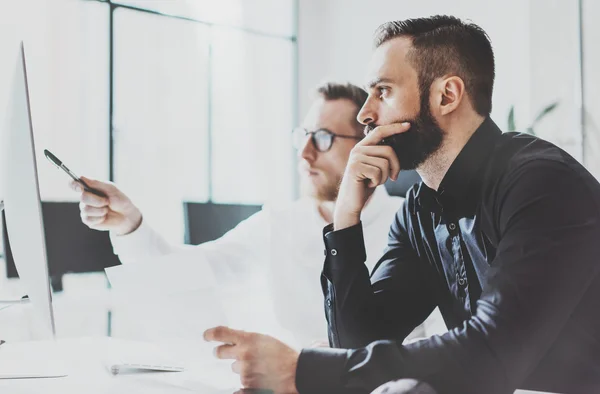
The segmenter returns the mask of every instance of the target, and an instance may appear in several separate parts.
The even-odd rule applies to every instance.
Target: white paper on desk
[[[197,253],[182,252],[150,258],[146,260],[105,269],[113,290],[113,330],[116,336],[147,341],[169,338],[202,339],[202,334],[206,329],[220,325],[228,325],[229,320],[224,309],[214,274],[206,261],[198,261]]]
[[[140,297],[157,297],[213,289],[217,288],[215,276],[210,266],[205,260],[198,261],[198,254],[193,252],[180,252],[167,255],[145,258],[141,261],[122,265],[105,269],[108,278],[113,289],[119,292],[123,292]]]

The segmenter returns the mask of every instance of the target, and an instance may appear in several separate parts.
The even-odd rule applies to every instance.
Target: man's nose
[[[367,100],[363,106],[360,110],[357,116],[357,121],[364,125],[372,124],[377,122],[377,118],[374,103],[374,101],[370,95]]]
[[[298,150],[298,155],[303,159],[309,162],[310,163],[314,162],[316,160],[317,152],[315,148],[311,138],[310,135],[307,135],[304,141],[302,148]]]

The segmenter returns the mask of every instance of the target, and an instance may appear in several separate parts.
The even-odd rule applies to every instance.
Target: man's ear
[[[439,99],[437,101],[439,115],[445,115],[449,114],[458,108],[465,97],[465,86],[463,80],[457,76],[451,76],[438,80],[436,91]]]

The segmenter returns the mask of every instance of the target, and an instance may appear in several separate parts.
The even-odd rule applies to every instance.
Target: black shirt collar
[[[485,164],[489,159],[496,140],[503,133],[496,124],[487,116],[474,133],[451,165],[443,179],[437,192],[429,188],[423,183],[419,189],[417,197],[425,209],[435,212],[453,212],[457,214],[468,214],[475,208],[473,202],[477,201],[478,187],[481,185]]]

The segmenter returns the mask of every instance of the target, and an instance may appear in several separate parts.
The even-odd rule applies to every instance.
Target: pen
[[[94,189],[90,187],[78,176],[74,173],[59,160],[56,156],[46,149],[45,148],[44,153],[47,159],[54,165],[58,168],[64,171],[75,181],[81,184],[85,190],[101,197],[107,197],[104,193],[98,190]]]

